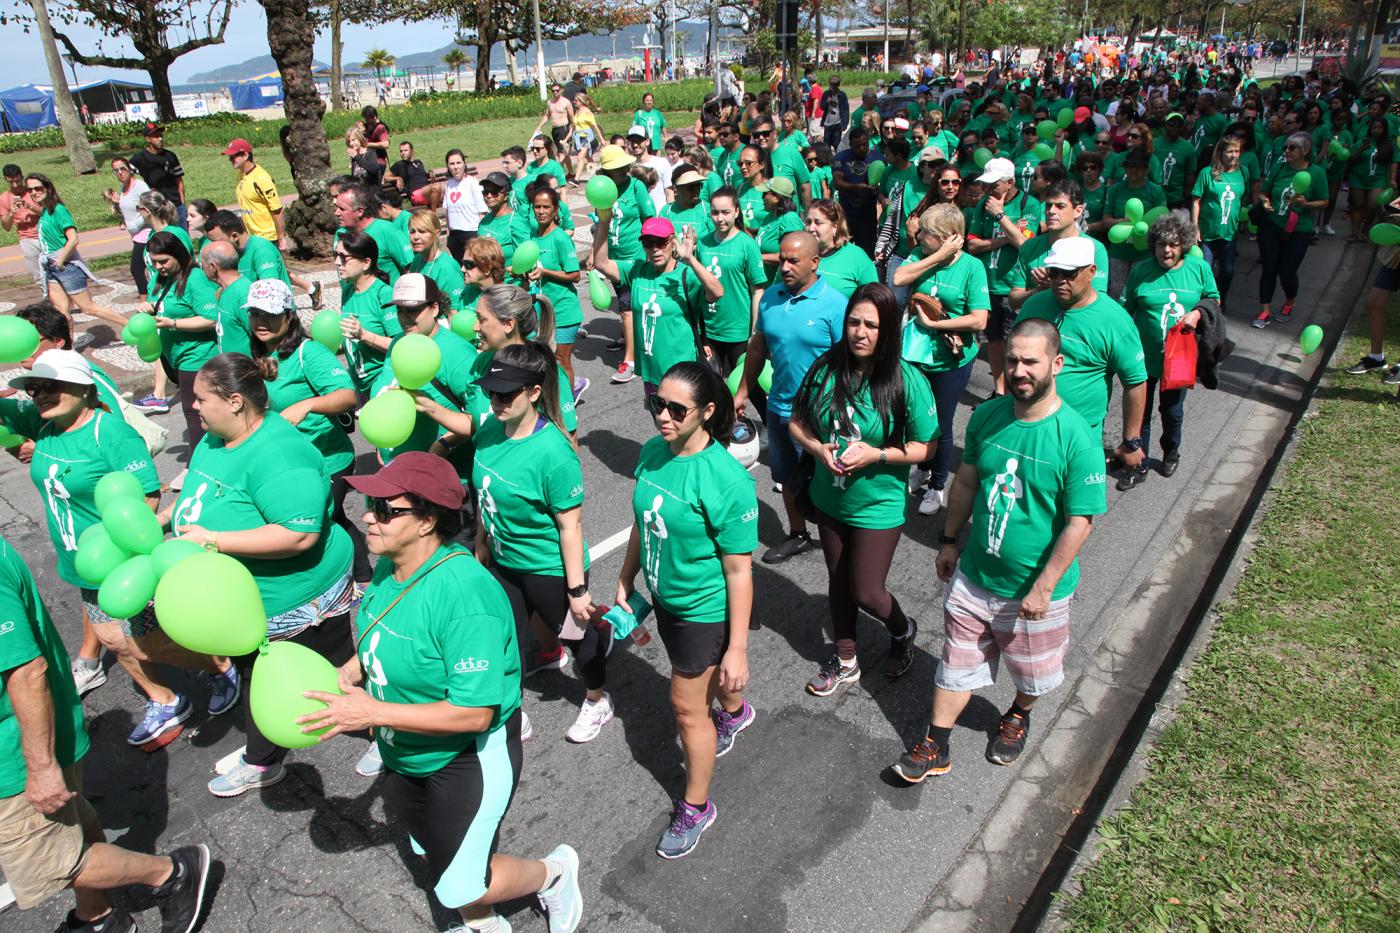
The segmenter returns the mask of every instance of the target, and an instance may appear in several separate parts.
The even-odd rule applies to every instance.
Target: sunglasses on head
[[[664,410],[673,421],[681,421],[698,406],[687,407],[678,402],[670,402],[658,395],[651,395],[646,398],[646,408],[654,416],[659,416]]]
[[[377,523],[384,523],[403,515],[414,514],[418,511],[415,507],[401,507],[391,506],[386,498],[378,497],[368,497],[368,506]]]

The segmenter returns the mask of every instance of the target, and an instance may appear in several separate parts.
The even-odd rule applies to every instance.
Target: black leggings
[[[562,631],[566,614],[570,612],[565,577],[515,571],[493,563],[492,571],[505,590],[512,607],[523,656],[530,615],[535,612],[557,634]],[[601,690],[606,683],[606,657],[595,627],[589,622],[582,625],[584,637],[580,639],[559,638],[573,653],[576,666],[587,690]]]
[[[1259,226],[1258,243],[1261,265],[1259,288],[1259,300],[1261,304],[1272,304],[1276,279],[1282,286],[1285,300],[1293,300],[1299,292],[1299,271],[1311,241],[1312,234],[1296,231],[1289,235],[1284,235],[1280,227],[1269,221]]]
[[[347,532],[352,542],[353,550],[352,577],[356,583],[368,583],[372,575],[365,536],[359,527],[347,513],[345,509],[344,501],[350,490],[346,478],[354,473],[354,462],[350,466],[332,476],[332,487],[333,521]]]
[[[478,235],[477,231],[449,230],[446,244],[449,252],[460,266],[468,243]]]
[[[325,658],[338,668],[356,654],[349,612],[323,620],[320,625],[308,628],[284,640],[305,646]],[[244,719],[247,739],[245,758],[249,764],[266,767],[280,762],[289,750],[271,742],[259,730],[249,707]],[[238,666],[242,672],[245,693],[249,688],[252,674],[259,653],[255,651],[236,659]]]
[[[882,622],[893,636],[901,637],[907,634],[910,625],[896,599],[886,588],[885,582],[903,528],[879,529],[856,528],[829,516],[818,508],[816,521],[829,575],[829,604],[838,656],[845,661],[856,657],[856,623],[858,610],[862,609]]]
[[[194,449],[202,438],[205,432],[198,413],[193,407],[195,402],[194,385],[198,370],[184,371],[176,371],[162,356],[161,363],[169,380],[176,382],[179,390],[180,404],[185,422],[188,442],[186,451],[176,460],[188,465]]]
[[[129,270],[137,290],[138,299],[144,300],[148,290],[148,282],[147,269],[145,261],[145,243],[133,243],[129,266]]]
[[[705,338],[704,343],[711,351],[720,373],[727,379],[737,365],[739,358],[745,354],[748,346],[748,341],[721,341]],[[758,414],[760,423],[766,421],[766,405],[767,397],[762,388],[756,384],[751,387],[750,400]]]

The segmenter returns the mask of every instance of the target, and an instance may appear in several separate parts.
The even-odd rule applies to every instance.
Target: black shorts
[[[1381,264],[1377,269],[1373,284],[1375,288],[1386,291],[1392,291],[1400,290],[1400,271]]]
[[[476,741],[439,770],[424,776],[409,776],[387,769],[385,792],[409,832],[413,850],[427,857],[435,895],[444,906],[453,910],[482,898],[490,884],[490,861],[499,844],[499,829],[518,785],[522,765],[521,712],[518,708],[499,730],[477,736]]]
[[[569,141],[572,131],[570,126],[565,125],[563,126],[555,126],[551,127],[551,136],[556,144],[562,146]]]
[[[655,608],[658,631],[667,651],[668,657],[674,671],[684,674],[699,675],[719,663],[729,644],[729,621],[714,623],[690,622],[677,617],[657,604]]]
[[[1005,341],[1008,337],[1015,324],[1018,311],[1011,307],[1008,295],[990,295],[990,302],[991,306],[985,336],[988,341]]]

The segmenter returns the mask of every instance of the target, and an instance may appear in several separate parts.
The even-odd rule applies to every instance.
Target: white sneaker
[[[926,470],[920,467],[915,467],[910,474],[908,485],[909,494],[918,494],[923,488],[927,486],[931,478],[931,470]]]
[[[559,873],[554,884],[536,895],[547,916],[549,933],[572,933],[580,925],[582,914],[582,900],[578,879],[579,859],[575,850],[567,845],[560,845],[545,857],[545,861],[558,869]]]
[[[527,714],[522,709],[521,714],[521,739],[522,743],[530,740],[534,735],[534,731],[533,726]]]
[[[575,722],[566,732],[566,739],[572,743],[583,744],[591,741],[598,736],[603,726],[615,717],[610,695],[605,692],[603,698],[596,702],[585,699]]]
[[[1335,231],[1332,224],[1327,224],[1323,226],[1322,231],[1325,235],[1335,235]]]
[[[923,515],[933,515],[943,508],[945,501],[945,490],[930,488],[923,496],[918,507],[918,512]]]
[[[355,772],[361,776],[370,777],[378,775],[383,771],[384,765],[381,753],[376,740],[371,740],[367,748],[355,765]]]
[[[75,687],[80,697],[102,685],[107,681],[107,675],[99,659],[99,663],[91,668],[81,664],[76,660],[71,663],[71,670]]]

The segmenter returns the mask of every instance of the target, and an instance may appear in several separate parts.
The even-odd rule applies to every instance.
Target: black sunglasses
[[[477,264],[474,260],[468,259],[463,259],[461,262],[461,268],[465,271],[475,270],[477,268]]]
[[[666,237],[644,236],[639,239],[644,248],[650,249],[662,246],[669,242],[670,238]]]
[[[1071,280],[1078,276],[1087,266],[1069,270],[1057,268],[1046,268],[1046,277],[1052,280]]]
[[[62,384],[56,380],[46,379],[31,379],[26,382],[25,387],[26,391],[32,396],[42,393],[57,392],[61,390]]]
[[[678,402],[670,402],[658,395],[651,395],[646,398],[645,403],[647,409],[654,417],[660,415],[662,411],[666,412],[673,421],[681,421],[698,406],[685,406]]]
[[[503,391],[491,390],[487,390],[490,399],[503,405],[511,403],[519,394],[524,388],[523,386],[512,389]]]
[[[387,498],[377,497],[368,497],[368,504],[369,508],[377,523],[385,523],[403,515],[414,514],[419,510],[415,507],[396,507],[390,505]]]
[[[750,134],[751,137],[758,138],[767,137],[773,134],[773,130],[753,130]]]

